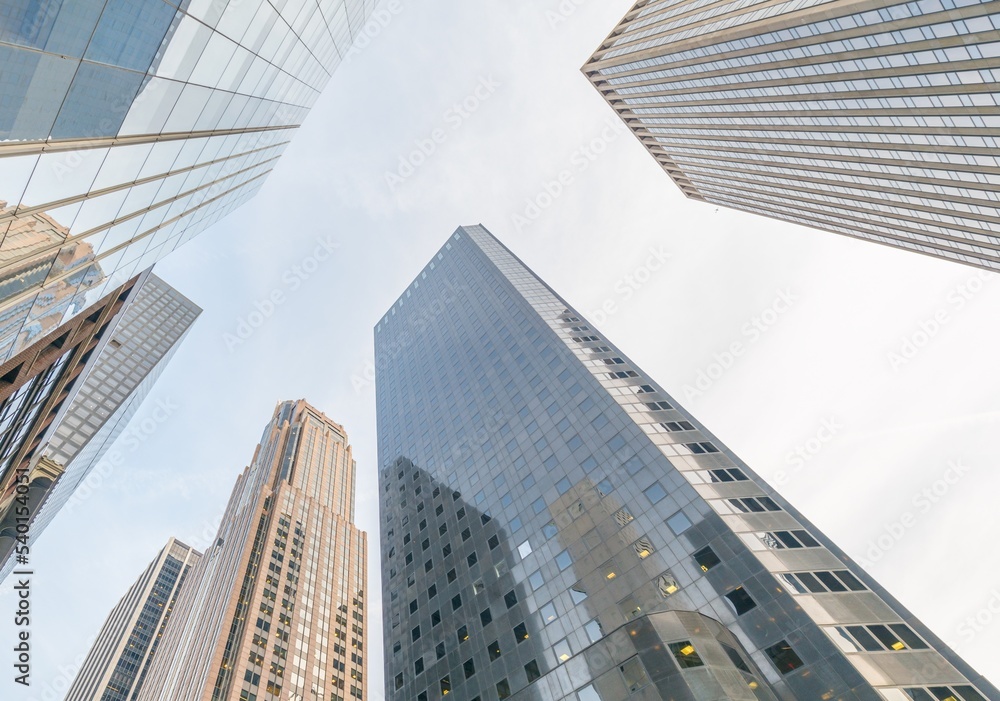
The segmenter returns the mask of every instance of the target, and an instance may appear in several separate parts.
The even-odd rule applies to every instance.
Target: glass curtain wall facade
[[[687,197],[993,270],[1000,270],[1000,50],[1000,3],[993,1],[917,0],[911,2],[826,0],[765,1],[646,0],[636,3],[582,70]]]
[[[293,0],[289,2],[181,0],[0,0],[0,293],[0,359],[5,359],[27,344],[36,326],[55,325],[137,274],[254,195],[346,53],[373,8],[375,0]]]
[[[64,413],[60,414],[37,452],[44,459],[59,467],[61,474],[48,495],[35,511],[30,527],[30,544],[36,541],[128,425],[202,310],[160,278],[150,272],[139,284],[139,289],[119,321],[110,331],[96,358],[86,370],[77,390]],[[15,567],[13,554],[0,549],[0,580],[4,579]],[[161,414],[168,416],[167,409],[161,408]]]
[[[0,365],[0,552],[3,560],[16,543],[26,544],[23,531],[27,519],[34,515],[63,473],[64,466],[41,455],[39,449],[78,390],[82,381],[130,303],[134,299],[147,275],[148,270],[116,290]]]
[[[958,657],[480,225],[457,230],[375,327],[377,408],[387,700],[437,701],[449,693],[467,701],[550,699],[621,701],[625,699],[815,699],[912,701],[1000,699],[1000,693]]]
[[[167,544],[111,612],[63,701],[131,701],[136,698],[179,593],[191,569],[201,554],[172,537]]]
[[[277,701],[287,699],[320,699],[327,701],[366,699],[366,535],[354,525],[356,466],[343,428],[300,399],[279,404],[259,443],[252,462],[239,477],[213,545],[206,550],[180,596],[137,701]]]

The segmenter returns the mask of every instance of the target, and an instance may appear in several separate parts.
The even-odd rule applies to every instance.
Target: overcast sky
[[[346,427],[358,461],[358,524],[369,532],[370,589],[379,592],[374,390],[370,380],[373,325],[458,225],[482,223],[723,440],[980,671],[1000,684],[1000,613],[1000,512],[1000,376],[999,284],[996,277],[964,266],[686,200],[633,137],[626,133],[578,69],[630,6],[630,0],[544,0],[522,8],[501,0],[418,2],[397,0],[377,36],[340,69],[257,198],[162,262],[156,272],[206,309],[132,424],[152,429],[117,445],[125,461],[83,500],[58,516],[33,551],[33,687],[15,687],[5,652],[0,690],[3,699],[60,699],[109,611],[172,534],[200,549],[210,542],[230,491],[278,401],[304,397]],[[381,614],[371,596],[369,672],[372,698],[382,697]],[[10,581],[0,596],[0,642],[14,640]],[[239,327],[276,289],[284,298],[256,329]],[[157,402],[176,407],[155,429],[151,417]],[[319,245],[337,248],[325,261],[312,258]],[[411,157],[421,142],[430,155]]]

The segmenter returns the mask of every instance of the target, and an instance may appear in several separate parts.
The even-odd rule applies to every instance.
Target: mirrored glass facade
[[[77,380],[73,396],[65,412],[59,414],[36,451],[36,460],[43,459],[58,467],[61,474],[43,501],[34,512],[29,531],[31,545],[37,540],[122,433],[143,402],[202,310],[157,276],[147,273],[138,283],[138,289],[119,321],[107,331],[96,355]],[[15,567],[13,553],[7,553],[0,541],[0,557],[6,557],[0,566],[0,580],[4,579]],[[164,420],[173,408],[161,406],[154,410],[153,415]]]
[[[958,701],[1000,700],[1000,693],[940,641],[650,378],[481,226],[459,228],[375,326],[377,410],[387,700],[438,701],[448,694],[467,701],[527,700],[620,701],[626,699],[913,700],[932,688]]]
[[[688,197],[993,270],[1000,270],[1000,53],[1000,3],[987,1],[923,0],[902,3],[795,0],[790,2],[682,0],[645,0],[636,4],[583,68],[588,78]]]
[[[302,400],[279,404],[259,443],[252,462],[239,476],[213,545],[206,550],[178,600],[137,701],[283,701],[287,699],[321,699],[325,701],[366,700],[366,534],[354,525],[356,467],[344,429]]]
[[[63,701],[131,701],[137,695],[180,591],[191,569],[200,557],[200,553],[172,538],[110,613]]]
[[[0,0],[0,243],[0,361],[23,348],[42,327],[53,326],[105,295],[253,196],[314,103],[373,8],[375,0],[290,0],[286,2],[207,0]]]

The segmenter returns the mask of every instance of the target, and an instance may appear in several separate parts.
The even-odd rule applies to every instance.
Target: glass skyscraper
[[[201,554],[172,537],[109,615],[63,701],[132,701],[140,690],[149,666],[179,593],[191,569]]]
[[[714,700],[971,701],[1000,698],[1000,692],[968,666],[588,322],[480,225],[457,229],[375,327],[378,438],[386,676],[388,701],[437,701],[447,694],[466,701],[534,700],[613,701],[636,699]]]
[[[997,271],[1000,267],[1000,24],[1000,3],[975,0],[922,0],[855,3],[842,0],[641,1],[631,9],[582,70],[687,197]]]
[[[166,367],[202,310],[167,283],[152,273],[146,273],[138,283],[138,289],[121,318],[106,331],[106,338],[77,381],[69,405],[56,418],[32,456],[36,460],[43,460],[60,471],[60,475],[43,501],[33,509],[29,532],[29,545],[35,542],[122,433]],[[14,553],[0,533],[0,582],[15,568]]]
[[[24,347],[41,326],[51,327],[102,297],[253,196],[300,125],[373,8],[375,0],[293,0],[289,2],[182,0],[0,0],[0,253],[0,361]]]
[[[266,428],[251,463],[238,478],[214,543],[205,551],[178,600],[136,701],[283,701],[287,699],[346,701],[367,699],[365,679],[367,536],[354,525],[356,467],[345,430],[303,400],[280,402]]]

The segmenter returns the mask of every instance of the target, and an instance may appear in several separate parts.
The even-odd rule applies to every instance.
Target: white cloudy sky
[[[137,418],[162,399],[179,408],[134,450],[121,449],[126,461],[77,507],[60,515],[37,545],[33,599],[34,686],[15,689],[6,661],[0,677],[0,697],[56,700],[110,609],[171,534],[200,547],[209,542],[234,480],[248,460],[277,400],[305,397],[348,428],[359,467],[359,522],[371,535],[371,589],[378,592],[374,393],[363,377],[372,357],[372,325],[458,224],[483,223],[746,460],[871,572],[910,609],[997,684],[1000,675],[1000,609],[999,510],[1000,382],[998,377],[1000,282],[971,268],[686,201],[633,137],[606,129],[614,116],[578,69],[630,5],[630,0],[564,0],[533,3],[399,0],[401,9],[373,41],[339,72],[258,198],[157,266],[159,274],[206,309]],[[288,299],[244,343],[228,349],[224,338],[275,289]],[[435,152],[392,190],[385,175],[438,129]],[[338,245],[337,253],[292,290],[296,270],[327,237]],[[571,182],[526,224],[515,218],[564,170]],[[371,610],[370,689],[381,689],[380,614]],[[13,595],[0,593],[0,641],[13,640]],[[905,517],[909,526],[881,552],[868,553],[872,542]],[[911,360],[893,363],[890,355],[916,334],[923,343]],[[718,357],[738,341],[743,351],[723,370]],[[949,475],[956,475],[931,501],[919,495]],[[653,250],[670,257],[657,271],[645,267]],[[918,333],[935,315],[946,320],[926,339]],[[452,106],[468,99],[479,106],[462,118]]]

